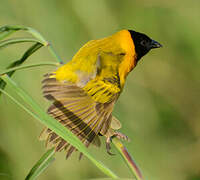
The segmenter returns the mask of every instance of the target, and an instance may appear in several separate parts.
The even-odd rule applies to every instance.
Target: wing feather
[[[47,112],[53,117],[77,136],[85,145],[87,148],[92,143],[100,147],[100,141],[98,135],[99,133],[105,135],[110,127],[112,126],[117,129],[121,124],[111,116],[114,104],[118,97],[121,91],[120,82],[118,72],[119,64],[123,61],[123,56],[114,54],[111,52],[102,52],[97,54],[97,59],[92,59],[94,66],[92,73],[85,72],[82,68],[83,66],[89,68],[84,64],[80,67],[79,61],[73,61],[73,68],[78,66],[78,69],[73,69],[73,75],[77,76],[78,82],[72,81],[70,76],[67,80],[67,76],[72,72],[72,63],[64,65],[54,73],[46,74],[43,83],[43,95],[49,100],[53,101]],[[46,139],[46,144],[50,144],[51,146],[55,146],[55,151],[62,151],[64,148],[67,152],[66,157],[67,158],[77,149],[71,145],[49,129],[47,127],[41,134],[40,139]],[[54,77],[63,77],[59,81]],[[62,73],[64,69],[67,73]],[[80,158],[83,156],[80,153]]]
[[[77,136],[85,145],[87,148],[92,142],[98,146],[100,145],[100,141],[98,135],[102,128],[107,129],[109,128],[110,123],[106,123],[106,122],[112,111],[113,105],[111,102],[106,105],[98,102],[95,102],[93,98],[83,89],[72,83],[66,81],[62,82],[58,81],[49,74],[43,81],[43,92],[45,97],[54,102],[49,108],[47,112],[53,117]],[[55,151],[62,151],[64,148],[67,152],[66,159],[77,149],[71,145],[52,131],[47,128],[40,134],[40,139],[44,140],[45,138],[47,144],[51,146],[55,146]],[[102,88],[98,88],[99,92]]]

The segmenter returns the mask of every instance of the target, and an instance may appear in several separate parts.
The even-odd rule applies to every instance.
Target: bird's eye
[[[139,43],[143,46],[146,46],[147,43],[146,40],[143,40]]]

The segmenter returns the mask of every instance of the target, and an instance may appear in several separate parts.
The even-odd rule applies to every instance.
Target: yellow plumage
[[[106,136],[108,139],[116,133],[112,130],[119,129],[121,126],[120,122],[112,116],[113,107],[121,92],[122,92],[127,74],[136,66],[138,53],[137,54],[133,39],[132,32],[127,30],[122,30],[109,37],[97,40],[88,41],[74,56],[71,61],[59,68],[54,72],[47,74],[43,82],[43,88],[44,96],[54,103],[48,108],[48,113],[69,129],[87,146],[91,143],[95,144],[99,146],[100,142],[98,136],[100,134]],[[60,151],[63,149],[67,149],[67,158],[75,149],[75,148],[59,137],[49,129],[45,129],[41,135],[41,139],[47,139],[47,144],[51,144],[56,147],[56,151]]]

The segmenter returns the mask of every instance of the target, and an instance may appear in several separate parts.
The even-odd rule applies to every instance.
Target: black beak
[[[151,49],[156,48],[164,47],[161,45],[161,44],[154,40],[152,40],[151,43]]]

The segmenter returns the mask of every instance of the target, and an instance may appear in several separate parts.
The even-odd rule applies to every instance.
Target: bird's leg
[[[121,139],[125,140],[129,142],[131,140],[128,138],[129,137],[125,135],[120,132],[112,130],[113,129],[109,129],[107,134],[106,135],[107,139],[106,137],[106,145],[107,153],[110,155],[114,155],[114,154],[110,152],[111,148],[110,144],[111,144],[113,138],[115,137],[119,139],[120,140]]]
[[[112,136],[108,137],[107,136],[106,143],[106,149],[108,154],[111,155],[116,155],[110,152],[111,148],[110,143],[111,145],[112,140]]]
[[[115,137],[119,139],[120,141],[120,139],[130,142],[130,138],[129,140],[128,136],[125,135],[120,132],[116,131],[115,130],[114,136],[113,134],[112,138]]]

